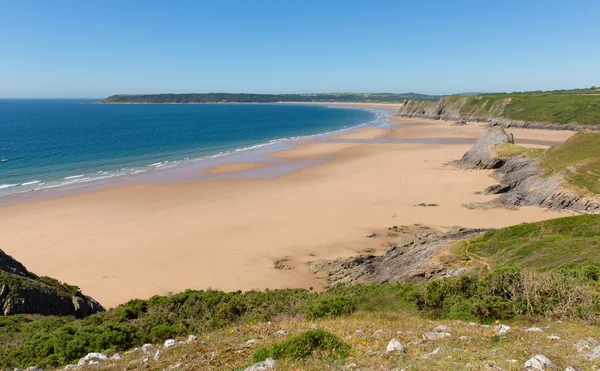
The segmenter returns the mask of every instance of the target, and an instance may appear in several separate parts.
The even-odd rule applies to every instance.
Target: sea
[[[327,135],[360,127],[381,124],[383,113],[370,110],[313,105],[285,104],[127,104],[119,105],[93,104],[98,99],[0,99],[0,170],[0,197],[99,183],[180,166],[187,164],[261,149],[276,148],[277,144],[314,136]]]

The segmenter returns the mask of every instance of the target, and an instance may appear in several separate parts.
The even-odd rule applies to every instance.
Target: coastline
[[[85,193],[111,187],[135,184],[188,181],[207,179],[202,169],[228,163],[254,161],[271,152],[275,152],[283,148],[291,147],[302,141],[343,133],[365,127],[377,127],[385,124],[386,117],[391,111],[386,112],[377,105],[367,107],[343,105],[328,106],[332,108],[342,108],[363,109],[375,114],[375,119],[352,126],[324,130],[313,134],[276,138],[266,141],[257,141],[245,147],[235,147],[225,148],[203,155],[188,155],[177,158],[163,158],[157,162],[156,158],[144,164],[135,164],[123,163],[117,168],[106,171],[76,172],[63,177],[49,180],[41,178],[27,180],[11,184],[0,184],[0,207],[18,203],[47,199]],[[178,167],[180,171],[173,170]]]
[[[305,139],[262,158],[266,163],[252,170],[233,162],[225,176],[179,182],[163,181],[122,185],[56,198],[0,207],[0,230],[3,249],[34,272],[80,286],[84,292],[110,307],[132,299],[180,291],[188,288],[238,290],[291,287],[323,289],[325,281],[309,273],[305,261],[350,256],[368,248],[380,253],[384,251],[384,228],[393,225],[420,223],[440,226],[497,227],[569,215],[537,208],[523,208],[519,211],[501,210],[468,210],[460,205],[494,197],[475,194],[495,182],[486,171],[457,170],[444,164],[461,157],[483,130],[479,125],[451,126],[445,122],[391,118],[387,128],[364,128],[321,138]],[[563,141],[569,133],[531,131],[520,129],[515,134],[518,143],[534,145],[542,133],[548,143]],[[266,169],[297,161],[307,165],[265,177]],[[286,258],[292,270],[274,270],[273,263]],[[413,206],[420,202],[436,202],[437,208],[420,208]],[[462,139],[456,142],[429,142],[422,139]],[[364,237],[373,231],[382,237],[371,239]],[[394,142],[398,137],[414,142]]]

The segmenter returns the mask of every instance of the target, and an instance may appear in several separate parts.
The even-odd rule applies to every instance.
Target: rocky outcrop
[[[500,183],[484,189],[483,194],[498,194],[499,197],[491,201],[464,205],[470,208],[487,209],[499,207],[515,208],[521,206],[537,206],[552,209],[566,209],[579,212],[590,213],[600,213],[600,197],[596,195],[581,195],[567,187],[561,173],[547,174],[540,162],[540,158],[531,158],[526,155],[517,155],[509,158],[493,158],[487,162],[492,163],[496,162],[501,165],[491,174]],[[478,145],[477,144],[463,156],[463,160],[457,163],[463,163],[466,156],[477,162],[480,158],[472,153]],[[489,130],[479,138],[477,143],[484,137],[489,136]],[[482,152],[485,158],[487,152],[478,150],[474,153]]]
[[[453,164],[457,167],[475,169],[473,168],[488,169],[495,169],[500,167],[505,164],[505,159],[497,156],[494,152],[494,148],[499,145],[509,143],[514,145],[514,140],[513,136],[508,134],[502,128],[496,127],[488,128],[477,140],[472,148],[464,154],[461,160]]]
[[[4,315],[21,314],[66,315],[70,315],[80,318],[105,310],[98,302],[82,294],[77,287],[61,283],[49,277],[39,277],[29,271],[20,263],[0,249],[0,313]]]
[[[580,195],[566,188],[561,175],[553,175],[543,176],[544,171],[539,164],[539,160],[516,157],[507,161],[504,165],[492,174],[500,183],[497,187],[500,195],[493,203],[503,206],[537,206],[552,209],[566,209],[579,212],[600,213],[600,201],[597,197]]]
[[[390,245],[388,250],[382,256],[368,255],[363,255],[347,258],[341,258],[333,260],[320,260],[308,263],[312,273],[326,276],[330,285],[341,284],[365,284],[407,281],[421,282],[448,276],[457,270],[438,261],[436,257],[451,241],[460,240],[484,232],[482,229],[473,229],[455,228],[442,232],[426,227],[417,225],[412,227],[403,227],[405,236],[400,243]]]

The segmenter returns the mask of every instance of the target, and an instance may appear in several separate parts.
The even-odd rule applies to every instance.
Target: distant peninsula
[[[210,93],[194,93],[192,94],[123,94],[113,95],[96,103],[103,104],[184,104],[207,103],[269,103],[292,102],[340,102],[363,103],[399,103],[407,100],[422,101],[438,101],[442,96],[429,95],[413,93],[405,93],[401,94],[389,93],[334,93],[312,94],[264,94]]]

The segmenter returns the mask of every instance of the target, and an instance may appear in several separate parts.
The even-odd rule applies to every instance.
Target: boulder
[[[552,370],[556,368],[552,361],[550,361],[545,355],[537,354],[533,357],[525,362],[525,371],[539,371]]]
[[[172,339],[169,339],[164,342],[164,348],[168,348],[173,346],[177,343],[176,340]]]
[[[402,345],[398,340],[394,339],[392,339],[388,344],[385,353],[390,353],[395,352],[406,353],[406,351]]]

